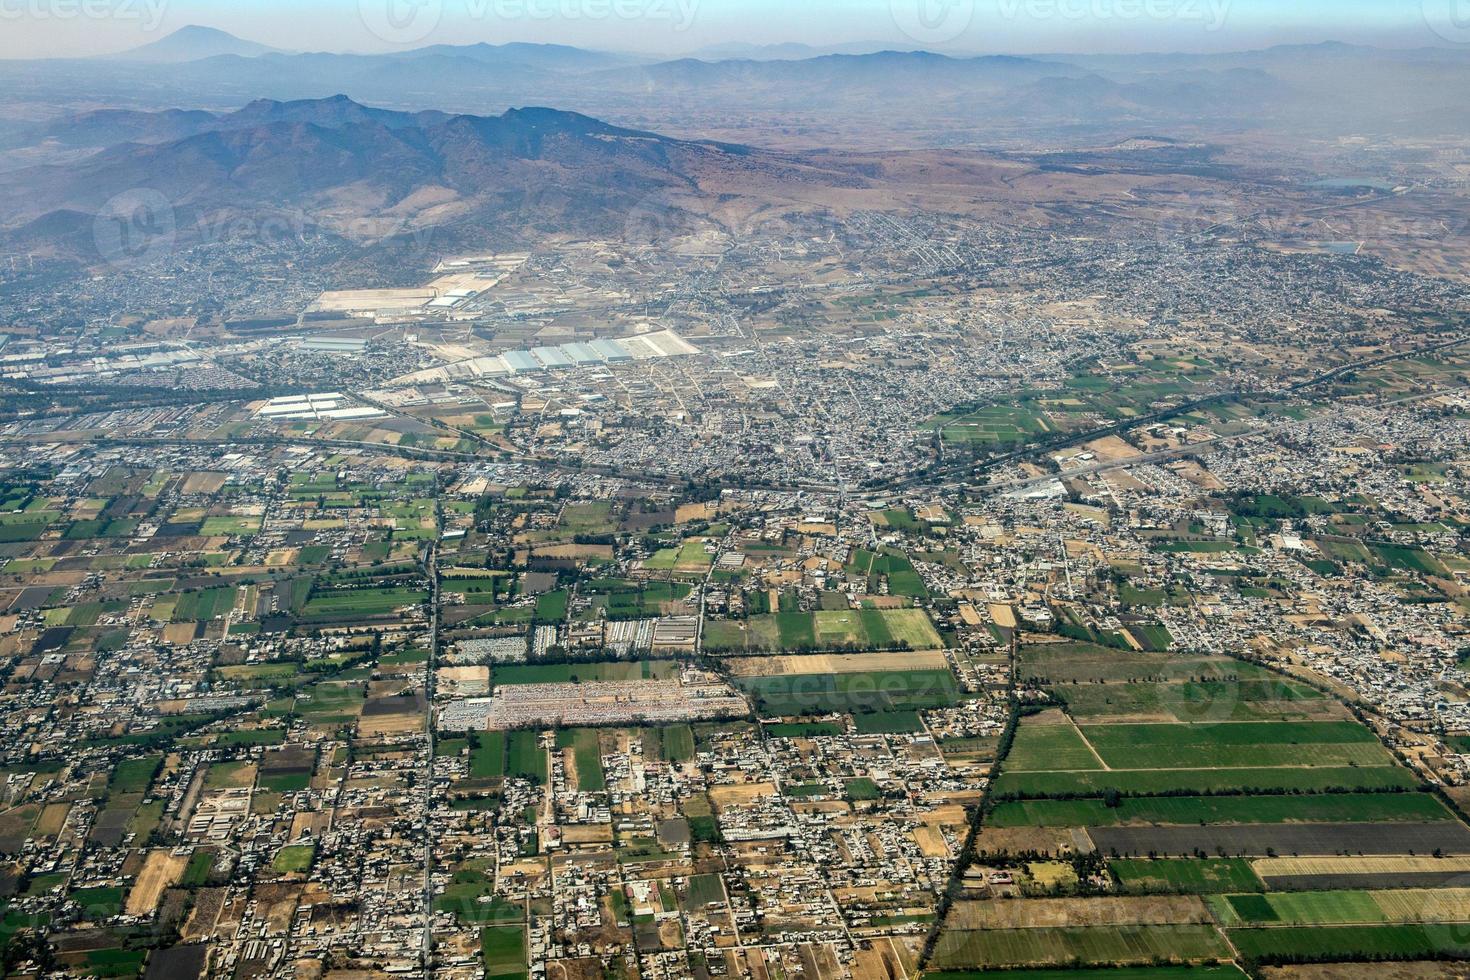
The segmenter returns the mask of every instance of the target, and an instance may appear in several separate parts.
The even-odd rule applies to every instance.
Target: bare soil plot
[[[737,785],[728,785],[711,787],[708,792],[711,801],[716,808],[720,808],[750,803],[765,797],[778,796],[777,790],[774,784],[761,782]]]
[[[152,914],[164,892],[180,880],[189,862],[188,854],[178,855],[166,850],[154,850],[149,853],[127,898],[125,910],[128,915],[141,917]]]
[[[949,666],[943,650],[927,650],[896,653],[785,655],[762,657],[733,658],[724,662],[736,677],[797,676],[931,669],[944,670]]]
[[[1051,928],[1160,925],[1210,923],[1211,917],[1203,901],[1196,896],[1154,896],[1137,898],[1121,897],[962,902],[954,905],[946,927],[958,929],[986,929]]]

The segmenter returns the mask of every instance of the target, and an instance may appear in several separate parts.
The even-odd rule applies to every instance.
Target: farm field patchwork
[[[946,645],[923,609],[843,609],[811,612],[784,612],[750,617],[744,621],[716,621],[706,636],[705,647],[714,653],[730,653],[767,651],[802,652],[897,649],[932,650]]]
[[[1063,705],[1024,708],[1004,753],[974,847],[981,875],[967,878],[967,890],[999,882],[1005,898],[955,903],[938,932],[932,966],[936,970],[1030,970],[1046,965],[1109,967],[1246,958],[1263,962],[1456,956],[1462,943],[1450,927],[1470,919],[1470,892],[1462,893],[1464,862],[1470,861],[1470,828],[1334,699],[1255,665],[1217,657],[1163,656],[1072,642],[1021,647],[1017,668]],[[1119,905],[1119,895],[1160,901],[1204,898],[1206,915],[1192,920],[1180,908]],[[1365,929],[1365,938],[1338,946],[1297,936],[1301,929]]]

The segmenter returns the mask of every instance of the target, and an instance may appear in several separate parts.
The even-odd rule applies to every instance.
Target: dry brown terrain
[[[188,854],[178,855],[166,850],[156,850],[149,853],[133,887],[128,894],[125,910],[129,916],[148,916],[155,910],[164,891],[179,881],[189,861]]]

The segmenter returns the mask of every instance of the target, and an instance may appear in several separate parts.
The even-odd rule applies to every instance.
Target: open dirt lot
[[[127,914],[133,916],[147,916],[154,911],[164,891],[179,881],[189,861],[188,855],[177,855],[165,850],[156,850],[149,853],[133,887],[128,895],[125,908]]]
[[[1031,899],[1022,901],[1008,900],[958,903],[954,907],[947,926],[960,929],[1067,928],[1080,927],[1209,923],[1211,919],[1201,899],[1194,896],[1155,896],[1142,898]]]

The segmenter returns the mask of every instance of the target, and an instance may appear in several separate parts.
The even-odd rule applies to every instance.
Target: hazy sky
[[[431,43],[533,41],[672,55],[726,42],[833,44],[864,42],[965,53],[1209,51],[1331,39],[1395,45],[1440,45],[1470,42],[1470,0],[0,0],[0,58],[71,56],[117,51],[149,42],[187,24],[203,24],[289,50],[384,51]]]

